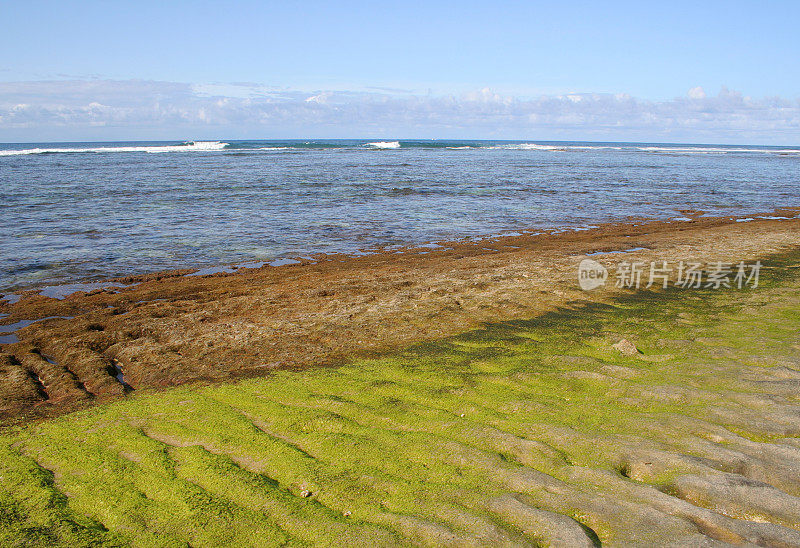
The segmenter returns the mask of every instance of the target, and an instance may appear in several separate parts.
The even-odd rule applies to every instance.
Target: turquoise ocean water
[[[0,149],[0,292],[170,269],[269,260],[320,252],[351,252],[383,246],[418,244],[451,238],[487,236],[516,230],[562,227],[579,228],[635,216],[653,218],[681,217],[680,209],[700,209],[712,214],[745,215],[784,206],[800,206],[800,147],[781,147],[615,143],[474,141],[396,141],[363,140],[85,143],[4,144]]]

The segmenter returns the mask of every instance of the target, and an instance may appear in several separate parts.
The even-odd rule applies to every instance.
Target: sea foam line
[[[532,143],[514,143],[510,144],[494,145],[480,148],[490,149],[517,150],[558,151],[583,150],[610,150],[668,154],[717,154],[740,153],[785,154],[791,155],[800,154],[800,149],[777,149],[755,148],[729,148],[705,146],[690,147],[650,146],[645,147],[637,146],[586,145],[551,145]]]
[[[516,143],[514,144],[495,145],[483,148],[492,149],[515,150],[531,150],[554,151],[583,150],[623,150],[625,147],[600,145],[548,145],[532,143]]]
[[[752,148],[731,148],[709,147],[636,147],[636,150],[645,152],[658,153],[693,154],[716,154],[739,153],[756,153],[779,154],[799,154],[800,150],[796,149],[774,149]]]
[[[223,150],[229,143],[217,141],[190,141],[180,145],[140,146],[106,147],[80,148],[38,148],[18,150],[0,150],[0,156],[8,156],[38,154],[55,153],[114,153],[137,152],[154,153],[177,152],[211,152]]]

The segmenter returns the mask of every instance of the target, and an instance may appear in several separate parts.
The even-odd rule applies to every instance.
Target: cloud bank
[[[329,90],[308,91],[273,88],[247,83],[202,85],[168,82],[129,80],[0,82],[0,141],[250,138],[344,138],[353,137],[617,140],[736,143],[800,144],[800,99],[748,97],[724,88],[713,96],[700,87],[691,88],[685,96],[665,101],[646,101],[623,94],[586,93],[517,98],[496,93],[487,88],[462,95],[429,95],[392,90],[337,91]]]

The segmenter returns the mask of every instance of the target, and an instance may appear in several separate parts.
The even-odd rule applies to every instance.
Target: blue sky
[[[460,2],[73,2],[1,1],[0,66],[0,141],[207,137],[445,137],[613,139],[800,143],[800,42],[796,28],[800,15],[800,2],[505,2]]]

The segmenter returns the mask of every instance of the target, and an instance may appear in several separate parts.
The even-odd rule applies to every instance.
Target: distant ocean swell
[[[680,219],[683,210],[701,210],[710,215],[731,215],[746,219],[779,207],[800,206],[800,148],[693,144],[373,139],[342,140],[285,140],[0,144],[0,250],[0,292],[117,277],[169,269],[275,261],[318,253],[359,253],[366,249],[493,235],[511,231],[577,228],[634,218]]]
[[[639,144],[557,144],[526,142],[507,142],[469,143],[438,141],[351,141],[329,142],[322,141],[284,142],[269,147],[256,142],[190,141],[173,144],[132,144],[124,146],[82,144],[82,146],[56,146],[25,148],[6,148],[0,145],[0,157],[46,154],[156,153],[211,153],[226,152],[230,153],[285,152],[334,149],[339,148],[360,148],[366,150],[388,150],[429,148],[458,151],[471,150],[509,150],[550,152],[607,151],[681,155],[694,154],[722,155],[727,154],[743,154],[800,155],[800,149],[787,147],[750,147],[707,145],[675,145],[643,146]]]

